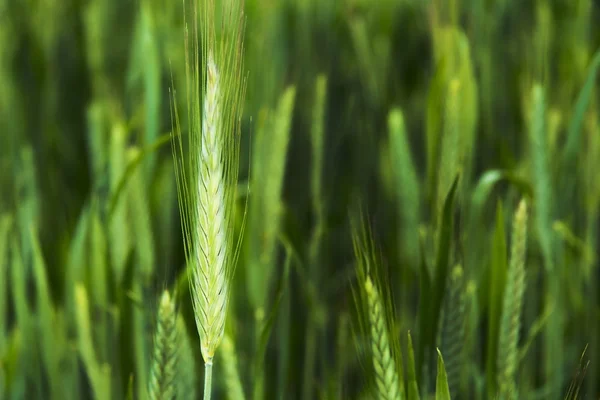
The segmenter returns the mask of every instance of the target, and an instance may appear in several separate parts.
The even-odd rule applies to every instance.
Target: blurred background
[[[450,282],[462,324],[445,355],[453,398],[492,398],[495,391],[498,307],[505,283],[493,272],[507,270],[513,213],[521,196],[530,200],[524,298],[516,373],[519,394],[526,399],[568,398],[582,382],[578,397],[593,399],[600,395],[599,237],[600,165],[599,85],[600,51],[600,1],[586,0],[245,0],[244,66],[247,73],[240,161],[239,207],[248,209],[242,249],[234,280],[227,329],[234,343],[241,382],[247,397],[272,399],[369,398],[369,368],[361,357],[361,339],[355,332],[356,309],[352,293],[355,271],[348,211],[360,200],[371,226],[388,286],[400,342],[404,347],[408,330],[419,343],[419,306],[429,294],[422,286],[423,270],[433,271],[442,206],[454,179],[458,175],[448,270],[462,270],[461,282]],[[188,290],[170,137],[172,124],[170,94],[173,89],[181,110],[185,102],[184,3],[179,0],[0,0],[0,399],[142,398],[148,379],[158,298],[163,289],[175,290],[188,354],[185,399],[201,394],[202,366]],[[435,375],[425,367],[419,371],[419,387],[425,398],[434,390]],[[227,383],[215,372],[215,398],[228,398]],[[433,338],[444,336],[444,324]]]

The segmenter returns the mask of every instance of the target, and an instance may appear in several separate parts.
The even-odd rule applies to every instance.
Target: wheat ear
[[[192,0],[191,33],[187,28],[187,16],[185,34],[185,53],[188,121],[189,127],[188,141],[189,159],[183,158],[182,131],[177,110],[176,95],[172,96],[172,117],[175,123],[174,152],[179,202],[184,236],[184,247],[190,275],[190,286],[192,301],[205,369],[204,400],[211,399],[213,357],[223,337],[229,297],[229,283],[233,274],[238,255],[241,235],[235,239],[234,232],[236,190],[239,162],[240,125],[245,87],[242,64],[244,20],[243,13],[243,2],[228,0],[219,1],[211,0],[202,1]]]
[[[202,356],[207,364],[211,364],[215,351],[223,337],[228,296],[226,265],[227,258],[227,224],[225,218],[225,201],[221,144],[218,137],[220,126],[219,74],[212,55],[210,52],[207,64],[207,91],[204,101],[201,146],[201,153],[197,183],[198,197],[196,242],[198,247],[195,253],[197,265],[192,274],[192,293],[197,326],[200,334]]]
[[[176,372],[178,361],[178,347],[177,322],[175,303],[166,289],[162,294],[158,310],[157,324],[155,336],[154,350],[149,387],[149,398],[152,400],[166,400],[175,398],[176,390]]]
[[[456,265],[452,271],[448,296],[446,303],[442,336],[441,347],[445,355],[445,365],[450,391],[454,396],[458,395],[461,371],[464,363],[465,333],[465,292],[464,273],[461,265]]]
[[[395,361],[391,351],[387,328],[381,298],[378,290],[369,276],[367,275],[364,286],[368,304],[368,317],[370,326],[371,346],[373,362],[375,372],[378,397],[380,399],[401,399],[400,390],[396,368]]]
[[[513,226],[510,263],[507,274],[499,336],[497,369],[498,373],[498,383],[500,390],[500,398],[513,398],[515,389],[514,375],[517,367],[518,351],[517,347],[521,322],[521,313],[525,283],[525,260],[527,225],[527,206],[526,201],[522,199],[514,216]]]

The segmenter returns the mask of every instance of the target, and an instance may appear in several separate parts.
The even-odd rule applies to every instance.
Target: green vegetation
[[[600,123],[600,3],[595,0],[184,0],[0,0],[0,399],[427,399],[591,399],[600,397]]]

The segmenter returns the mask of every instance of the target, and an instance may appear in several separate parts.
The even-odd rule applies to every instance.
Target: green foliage
[[[442,355],[438,348],[437,366],[436,389],[435,400],[451,400],[450,393],[447,375]]]
[[[600,287],[599,282],[600,160],[600,8],[595,0],[478,1],[260,0],[85,0],[0,0],[0,399],[95,399],[196,398],[315,399],[401,398],[405,399],[598,398],[600,391]],[[166,290],[176,307],[161,308],[161,296]],[[353,211],[361,203],[360,226]],[[527,222],[519,201],[527,202]]]

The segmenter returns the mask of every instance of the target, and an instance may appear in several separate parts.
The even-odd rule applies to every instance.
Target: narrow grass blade
[[[129,214],[131,218],[131,232],[135,239],[133,244],[137,263],[137,271],[139,275],[139,279],[146,285],[154,271],[155,265],[155,249],[150,209],[148,199],[148,189],[145,183],[143,172],[141,169],[133,173],[129,186]],[[129,150],[128,157],[129,162],[138,158],[139,149],[134,148]]]
[[[407,337],[408,358],[407,363],[407,400],[420,400],[417,374],[415,366],[415,361],[413,345],[412,338],[410,332],[408,332]]]
[[[159,150],[163,146],[170,143],[172,133],[170,132],[162,135],[153,142],[142,149],[129,159],[121,175],[119,176],[115,173],[114,179],[118,179],[111,193],[110,201],[108,207],[108,213],[109,219],[112,219],[123,194],[125,192],[130,180],[134,173],[144,160],[151,154]]]
[[[446,290],[447,278],[449,267],[449,262],[451,243],[451,239],[453,231],[454,197],[458,184],[459,179],[457,175],[445,200],[442,217],[440,232],[438,240],[435,273],[432,284],[432,289],[433,297],[431,313],[431,319],[429,323],[430,328],[427,332],[428,336],[427,347],[432,350],[434,349],[440,323],[440,317],[442,304]]]
[[[109,346],[109,333],[107,313],[109,302],[108,256],[109,252],[105,229],[98,213],[97,205],[95,205],[90,216],[89,227],[89,237],[88,258],[87,262],[89,266],[88,273],[89,281],[91,285],[91,289],[89,293],[93,306],[100,310],[95,321],[93,335],[97,353],[96,354],[100,362],[105,362],[108,360]]]
[[[286,245],[286,256],[282,274],[278,282],[275,299],[269,313],[265,319],[258,338],[258,342],[254,356],[253,373],[253,380],[254,384],[253,393],[253,399],[262,399],[264,388],[264,359],[266,352],[268,343],[279,309],[283,297],[288,285],[289,274],[292,260],[292,249]]]
[[[569,386],[566,394],[564,398],[566,400],[575,400],[579,399],[579,395],[585,376],[590,365],[590,360],[585,361],[586,353],[588,347],[587,344],[582,353],[576,370]]]
[[[225,334],[221,346],[221,358],[223,362],[223,366],[225,389],[228,400],[244,400],[245,398],[243,388],[238,369],[238,365],[236,351],[232,338],[227,334]]]
[[[397,197],[399,201],[400,221],[401,230],[400,235],[400,245],[405,258],[409,265],[416,269],[418,265],[418,234],[420,218],[420,193],[418,176],[412,158],[403,114],[400,109],[393,109],[388,115],[388,128],[393,170],[395,174],[395,186],[397,190]]]
[[[30,314],[30,310],[28,302],[27,287],[28,274],[24,264],[20,247],[16,238],[11,239],[11,264],[10,269],[11,283],[10,285],[12,302],[14,308],[17,325],[24,331],[23,333],[25,336],[29,332]]]
[[[419,331],[417,359],[417,376],[421,379],[426,376],[425,371],[428,367],[426,361],[429,348],[428,345],[429,335],[431,318],[432,306],[432,284],[428,266],[427,265],[424,245],[422,242],[420,247],[421,259],[419,274],[419,306],[418,311]]]
[[[102,183],[105,176],[105,171],[107,167],[108,152],[107,137],[107,121],[105,104],[98,100],[94,100],[89,106],[86,114],[88,138],[88,152],[90,156],[90,166],[93,182],[98,186]]]
[[[179,348],[178,352],[180,356],[180,361],[177,368],[177,394],[176,398],[179,400],[197,400],[197,365],[189,335],[182,314],[180,313],[177,320],[178,336],[180,339],[178,344]]]
[[[33,275],[35,282],[37,295],[36,308],[40,321],[42,357],[51,386],[51,396],[57,398],[64,398],[65,394],[63,391],[65,382],[63,378],[60,374],[61,369],[59,368],[64,349],[59,346],[65,339],[61,337],[64,333],[60,331],[61,326],[54,317],[54,307],[49,288],[46,272],[46,268],[37,235],[32,226],[29,230],[33,254]]]
[[[485,271],[482,266],[486,261],[482,254],[482,249],[486,247],[483,241],[484,237],[479,232],[485,207],[493,191],[501,182],[505,181],[517,189],[524,195],[533,196],[533,189],[528,180],[511,171],[503,170],[491,170],[484,173],[478,181],[474,189],[470,200],[467,219],[467,234],[469,245],[465,255],[466,259],[465,270],[481,279]]]
[[[109,243],[111,250],[111,264],[117,283],[121,282],[131,245],[131,239],[127,209],[127,200],[121,197],[119,201],[114,203],[114,210],[109,205]],[[123,123],[119,123],[114,126],[111,132],[109,150],[109,176],[111,199],[117,196],[119,187],[118,183],[125,171],[127,161],[126,156],[126,149],[128,138],[128,133]]]
[[[145,116],[144,133],[145,131],[144,144],[154,143],[159,136],[161,109],[161,65],[158,44],[159,40],[157,36],[157,19],[158,15],[155,15],[149,2],[143,2],[140,15],[141,23],[141,42],[136,48],[140,49],[144,56],[137,60],[142,65],[143,73]],[[156,154],[149,154],[145,164],[145,182],[150,182],[156,163]]]
[[[552,209],[552,201],[553,195],[549,170],[548,148],[546,140],[546,110],[544,89],[540,85],[535,85],[532,90],[532,105],[530,119],[530,147],[532,162],[532,179],[534,190],[534,213],[537,231],[542,252],[544,259],[544,264],[546,271],[551,272],[554,268],[553,252],[552,225],[553,212]]]
[[[250,303],[257,310],[267,305],[267,294],[272,274],[273,262],[282,212],[282,192],[287,153],[291,130],[296,91],[295,87],[290,86],[281,97],[275,114],[272,119],[267,120],[265,130],[256,135],[255,156],[255,169],[251,178],[251,187],[254,187],[250,205],[249,239],[247,244],[250,255],[249,265],[246,276]]]
[[[453,186],[455,177],[462,172],[460,150],[460,136],[461,132],[460,109],[463,92],[462,87],[463,83],[457,79],[454,79],[448,83],[448,89],[445,99],[443,134],[441,141],[440,158],[439,167],[436,206],[433,212],[435,222],[441,222],[441,218],[444,205],[449,193]],[[439,229],[436,223],[436,229]]]
[[[564,195],[563,200],[563,207],[567,207],[571,203],[574,181],[572,173],[576,165],[582,141],[583,124],[586,111],[591,102],[592,96],[600,67],[600,49],[597,50],[590,64],[586,80],[578,96],[567,130],[567,138],[561,157],[561,170],[564,171],[562,177],[561,193]]]
[[[8,268],[9,258],[8,258],[10,243],[8,239],[12,224],[12,217],[7,214],[2,214],[0,217],[0,355],[4,354],[6,345],[8,320],[7,319],[8,312],[7,305],[8,298],[7,294],[9,278],[8,275]],[[0,380],[4,378],[0,375]]]
[[[311,141],[311,153],[312,157],[311,168],[311,190],[313,206],[316,215],[320,218],[323,211],[323,190],[322,179],[324,162],[325,140],[325,118],[327,102],[327,77],[324,75],[319,75],[316,81],[314,103],[312,114]]]
[[[441,352],[437,349],[438,356],[437,361],[437,370],[436,387],[436,391],[435,400],[449,400],[451,399],[445,367]]]
[[[456,265],[451,273],[449,285],[449,290],[445,301],[443,326],[442,333],[441,348],[446,355],[446,368],[450,391],[456,398],[459,394],[461,373],[465,363],[465,354],[464,349],[469,345],[465,341],[465,326],[466,316],[464,271],[461,265]]]
[[[78,329],[78,348],[92,386],[93,393],[96,400],[107,400],[111,399],[111,390],[110,367],[106,364],[101,365],[97,360],[93,343],[90,322],[88,294],[85,288],[82,284],[77,284],[75,288],[75,294]]]

